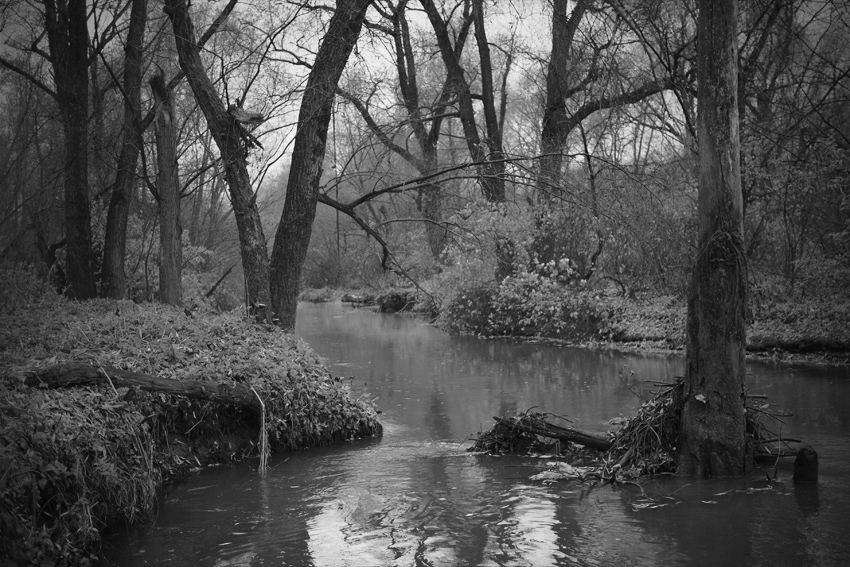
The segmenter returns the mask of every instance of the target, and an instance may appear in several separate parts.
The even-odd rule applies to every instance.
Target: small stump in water
[[[794,482],[818,482],[818,457],[817,453],[810,445],[806,445],[799,450],[796,457],[794,465],[794,473],[793,478]]]

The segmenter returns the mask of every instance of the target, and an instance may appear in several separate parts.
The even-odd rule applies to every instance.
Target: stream
[[[695,480],[664,477],[644,481],[640,487],[531,482],[528,477],[545,469],[547,459],[470,455],[468,436],[491,427],[495,416],[531,409],[569,416],[574,427],[603,432],[612,418],[633,415],[654,381],[670,380],[684,371],[683,357],[451,336],[416,319],[398,315],[382,315],[337,304],[299,306],[297,333],[327,360],[334,374],[350,376],[353,393],[375,399],[383,413],[384,437],[272,457],[270,470],[263,478],[256,473],[256,461],[204,470],[164,494],[155,522],[111,536],[105,543],[106,565],[244,566],[273,565],[308,566],[509,566],[584,565],[592,566],[727,565],[844,566],[850,557],[850,367],[748,363],[748,391],[769,396],[770,403],[795,415],[783,424],[782,435],[810,442],[819,453],[820,483],[806,486],[791,483],[792,459],[777,464],[779,483],[767,483],[762,469],[743,479]]]

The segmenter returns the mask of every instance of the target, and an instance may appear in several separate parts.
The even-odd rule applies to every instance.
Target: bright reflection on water
[[[779,484],[768,485],[760,471],[745,479],[697,481],[664,478],[645,482],[642,487],[591,487],[573,484],[544,485],[527,480],[543,465],[539,459],[476,457],[465,452],[467,435],[489,427],[493,416],[531,408],[567,415],[581,428],[604,430],[610,417],[633,414],[640,401],[630,390],[647,390],[646,380],[666,381],[682,372],[682,358],[453,337],[404,316],[383,316],[335,305],[301,305],[297,331],[342,375],[354,376],[353,389],[378,401],[385,425],[384,438],[276,457],[265,479],[254,473],[255,462],[204,471],[165,495],[155,524],[117,535],[107,543],[111,565],[266,565],[364,566],[373,565],[480,565],[484,566],[607,565],[779,565],[812,566],[845,565],[850,557],[850,482],[845,471],[850,457],[850,378],[848,369],[750,364],[749,388],[795,414],[781,434],[810,441],[819,452],[821,479],[817,486],[797,487],[790,482],[791,462],[779,463]]]

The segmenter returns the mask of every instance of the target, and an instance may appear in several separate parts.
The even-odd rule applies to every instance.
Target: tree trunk
[[[141,142],[140,126],[142,117],[141,110],[142,55],[147,14],[147,0],[133,0],[127,42],[124,75],[124,110],[122,146],[118,161],[116,177],[110,199],[106,222],[102,279],[102,296],[122,300],[126,295],[126,280],[125,269],[127,224]]]
[[[698,205],[699,223],[698,253],[688,305],[687,346],[685,393],[680,443],[677,457],[680,474],[692,476],[737,476],[745,473],[751,461],[745,438],[745,376],[744,357],[745,343],[746,261],[743,246],[742,199],[740,177],[737,88],[737,48],[736,29],[737,7],[735,0],[700,0],[698,28],[699,145],[700,165]]]
[[[66,387],[108,383],[115,387],[135,387],[145,391],[158,392],[226,404],[233,404],[260,413],[262,409],[260,401],[249,387],[239,384],[230,385],[201,380],[177,380],[129,371],[107,366],[100,367],[76,362],[67,362],[22,373],[23,383],[31,387],[61,388]]]
[[[44,0],[47,35],[56,88],[57,100],[62,118],[65,137],[65,178],[64,187],[65,227],[67,242],[66,272],[68,279],[67,295],[73,299],[85,300],[95,297],[96,291],[91,231],[90,202],[88,191],[88,39],[87,4],[85,0],[68,0],[67,7],[58,11],[55,0]]]
[[[359,37],[363,22],[371,0],[338,0],[336,9],[310,72],[302,100],[283,212],[276,234],[271,263],[271,284],[273,308],[279,318],[279,325],[286,330],[294,329],[300,277],[310,239],[312,226],[315,215],[328,131],[336,88],[350,54]]]
[[[546,96],[541,129],[541,155],[538,178],[539,200],[548,201],[543,195],[558,194],[561,181],[562,153],[572,126],[569,122],[566,104],[566,94],[569,89],[568,77],[570,48],[577,28],[590,3],[585,0],[578,1],[569,16],[567,14],[568,0],[553,0],[551,51],[546,77]]]
[[[209,182],[207,170],[210,165],[211,156],[212,152],[207,149],[209,144],[209,135],[202,141],[204,148],[202,162],[201,166],[202,170],[200,176],[197,181],[197,185],[192,198],[192,202],[189,232],[189,241],[192,246],[202,246],[201,232],[202,226],[202,217],[201,212],[204,205],[205,195],[205,186]]]
[[[493,417],[498,423],[513,429],[518,429],[527,433],[579,444],[600,451],[608,451],[612,446],[612,441],[608,439],[607,435],[589,432],[573,428],[562,427],[531,416],[509,417]]]
[[[501,127],[497,115],[495,101],[495,91],[490,53],[484,22],[483,0],[472,0],[472,10],[475,27],[475,35],[479,56],[482,94],[482,101],[486,135],[484,142],[488,151],[485,157],[486,163],[482,168],[483,180],[485,188],[485,193],[490,201],[500,202],[505,200],[505,166]]]
[[[427,242],[432,256],[435,261],[439,259],[446,245],[447,231],[442,222],[442,216],[443,200],[442,189],[439,184],[431,183],[423,186],[422,213],[424,218],[426,219],[425,230]]]
[[[247,166],[247,151],[243,144],[241,125],[226,110],[203,66],[186,0],[166,0],[166,12],[171,19],[181,68],[186,75],[187,80],[201,109],[220,152],[239,234],[241,258],[246,281],[248,301],[254,306],[257,320],[272,321],[269,279],[269,262],[265,238]]]
[[[172,305],[182,306],[182,259],[180,205],[180,184],[178,175],[176,130],[174,123],[174,111],[171,97],[161,73],[150,78],[150,83],[155,101],[155,131],[158,169],[157,182],[160,228],[160,258],[159,277],[160,301]]]

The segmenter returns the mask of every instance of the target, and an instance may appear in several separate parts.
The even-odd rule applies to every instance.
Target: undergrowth
[[[542,277],[509,277],[499,286],[482,284],[458,290],[443,307],[439,316],[439,323],[450,332],[483,336],[533,337],[581,343],[625,344],[677,350],[685,347],[686,302],[682,297],[649,292],[626,298],[613,289],[578,283],[564,285]],[[850,358],[850,303],[846,298],[836,298],[767,296],[758,290],[754,290],[748,306],[747,335],[747,351],[778,357],[804,355],[813,360],[845,362]]]
[[[56,390],[24,387],[21,379],[26,371],[70,361],[123,369],[178,380],[209,381],[211,385],[240,383],[254,388],[266,406],[266,429],[272,451],[302,449],[381,433],[376,411],[369,400],[353,397],[344,381],[331,375],[320,359],[304,342],[273,327],[258,326],[235,314],[193,313],[160,304],[137,304],[127,301],[100,300],[78,303],[64,300],[23,272],[0,272],[0,501],[0,564],[87,564],[98,554],[99,530],[109,523],[143,521],[153,508],[158,487],[199,466],[258,455],[260,417],[246,409],[160,393],[104,385]]]

